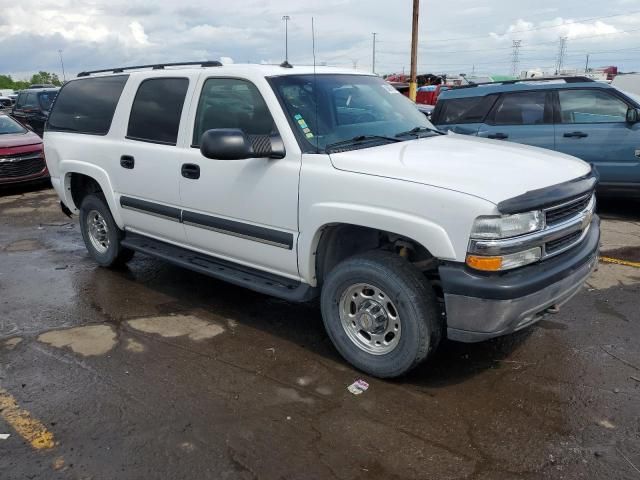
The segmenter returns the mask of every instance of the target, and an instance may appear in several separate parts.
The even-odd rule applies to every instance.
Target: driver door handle
[[[583,132],[577,131],[575,132],[570,132],[564,133],[564,137],[567,138],[583,138],[588,137],[588,134]]]
[[[182,165],[181,172],[182,176],[188,179],[200,179],[200,167],[195,164],[187,163]]]

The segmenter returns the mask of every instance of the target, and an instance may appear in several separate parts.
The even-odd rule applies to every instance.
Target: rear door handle
[[[200,179],[200,167],[195,164],[186,163],[188,164],[183,164],[181,168],[181,172],[182,176],[188,179]]]
[[[570,132],[564,133],[564,137],[567,138],[583,138],[588,137],[588,134],[583,132],[577,131],[575,132]]]
[[[120,159],[120,166],[126,169],[133,169],[135,164],[135,160],[133,156],[127,155],[122,155]]]
[[[508,138],[509,136],[508,134],[497,132],[499,133],[489,134],[488,137],[490,139],[498,139],[503,140]]]

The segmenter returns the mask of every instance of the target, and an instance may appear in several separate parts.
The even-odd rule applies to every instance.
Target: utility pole
[[[521,47],[522,40],[513,40],[512,45],[513,50],[512,57],[512,76],[516,77],[519,76],[519,51]]]
[[[357,70],[358,60],[359,59],[352,59],[352,63],[354,71],[355,70]]]
[[[285,15],[281,17],[283,18],[282,19],[285,23],[285,62],[289,63],[288,62],[288,21],[290,20],[290,16],[286,15]]]
[[[566,52],[566,45],[568,37],[560,37],[559,42],[559,47],[557,63],[556,70],[556,75],[560,75],[563,65],[564,59]]]
[[[588,73],[589,71],[589,60],[590,54],[587,54],[586,56],[585,73]]]
[[[373,40],[372,59],[372,71],[375,75],[376,57],[376,39],[377,33],[373,32],[375,33],[372,33]]]
[[[418,38],[418,30],[419,8],[419,0],[413,0],[412,29],[411,52],[411,60],[409,90],[409,98],[415,102],[417,93],[417,60]]]
[[[66,83],[66,77],[63,60],[62,54],[62,50],[60,48],[58,51],[59,54],[62,71],[63,77],[63,83]]]

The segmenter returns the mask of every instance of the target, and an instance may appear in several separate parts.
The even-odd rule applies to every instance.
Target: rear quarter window
[[[497,95],[489,95],[485,96],[444,100],[439,101],[437,110],[434,114],[433,122],[437,124],[451,124],[474,123],[482,122],[495,102]]]
[[[136,140],[169,145],[176,145],[181,116],[189,83],[188,78],[155,78],[145,80],[140,84],[133,103],[128,123],[127,138]]]
[[[50,131],[60,131],[100,135],[106,135],[109,131],[116,107],[129,75],[117,75],[119,76],[99,77],[70,81],[60,90],[53,105],[46,129]]]

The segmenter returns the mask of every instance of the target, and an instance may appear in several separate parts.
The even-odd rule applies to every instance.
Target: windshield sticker
[[[314,136],[303,117],[299,114],[295,114],[294,118],[299,126],[302,130],[306,137],[307,138],[313,138]]]
[[[400,94],[400,92],[391,85],[387,84],[382,84],[381,87],[391,94]]]

